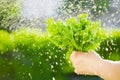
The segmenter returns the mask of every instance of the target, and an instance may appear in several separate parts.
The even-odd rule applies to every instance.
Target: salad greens
[[[88,15],[86,14],[79,14],[77,18],[73,17],[70,18],[65,21],[67,22],[63,22],[63,21],[59,19],[58,21],[55,21],[51,18],[48,19],[47,24],[47,30],[50,35],[50,40],[59,47],[62,48],[68,49],[69,50],[84,51],[84,52],[88,51],[92,49],[96,49],[100,43],[105,37],[106,39],[106,33],[104,29],[102,27],[101,29],[100,21],[94,22],[90,20],[88,20]]]

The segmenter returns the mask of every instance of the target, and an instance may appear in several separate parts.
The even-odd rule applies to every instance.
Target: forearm
[[[105,60],[101,60],[101,62],[102,63],[98,64],[98,75],[105,80],[119,80],[120,78],[120,62],[116,62]]]

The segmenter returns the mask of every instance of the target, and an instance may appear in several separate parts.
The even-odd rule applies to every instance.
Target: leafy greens
[[[58,21],[55,21],[51,18],[48,19],[47,24],[47,30],[50,35],[50,40],[55,44],[61,48],[64,48],[70,50],[82,51],[86,52],[92,49],[96,49],[102,40],[106,37],[106,33],[104,29],[102,27],[101,29],[100,21],[94,22],[90,20],[88,20],[88,15],[86,14],[79,14],[77,18],[73,17],[70,18],[65,21],[67,22],[63,22],[63,21],[59,19]]]

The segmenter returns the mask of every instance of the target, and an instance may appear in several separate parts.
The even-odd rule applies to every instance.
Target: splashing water
[[[60,4],[60,0],[24,0],[23,3],[23,17],[32,18],[48,17],[55,16],[53,15],[57,15],[56,10],[59,4]]]
[[[45,24],[43,26],[42,23],[44,23],[47,21],[45,20],[49,17],[61,18],[60,17],[65,19],[66,16],[62,14],[66,14],[70,16],[68,17],[75,15],[76,15],[80,13],[84,13],[83,12],[90,14],[90,10],[95,9],[97,5],[92,6],[94,7],[89,7],[93,4],[91,2],[85,1],[84,2],[86,5],[85,7],[89,9],[83,9],[77,5],[78,6],[74,6],[76,2],[78,2],[77,0],[73,1],[71,1],[73,3],[71,3],[67,6],[71,6],[69,7],[63,6],[62,8],[67,10],[67,12],[63,11],[59,13],[60,9],[60,6],[64,4],[65,1],[69,1],[70,2],[70,0],[25,0],[23,1],[22,10],[22,17],[26,18],[32,21],[28,21],[27,24],[30,24],[28,23],[33,22],[34,26],[41,26],[45,27]],[[100,19],[102,23],[103,26],[106,27],[110,28],[111,27],[118,27],[120,24],[120,18],[119,20],[120,14],[120,9],[119,11],[120,5],[120,1],[118,0],[111,1],[111,0],[110,1],[109,7],[110,6],[109,10],[106,9],[106,12],[108,12],[101,15],[100,14],[98,18],[97,19],[97,20]],[[80,2],[76,4],[80,4],[84,3],[81,1],[83,0],[79,1]],[[41,23],[42,24],[41,25],[36,25],[37,24]],[[73,14],[70,13],[72,9],[73,13],[72,11]],[[28,25],[28,26],[32,26],[30,25],[32,24]],[[101,12],[102,13],[100,10],[99,13]],[[101,7],[103,6],[98,6]],[[105,5],[107,5],[106,3]]]
[[[100,16],[100,18],[103,24],[103,26],[110,28],[111,27],[119,27],[120,25],[120,0],[113,0],[115,1],[111,1],[110,6],[110,7],[109,11],[105,14]]]
[[[22,9],[22,17],[20,21],[20,25],[21,27],[23,26],[32,27],[36,27],[42,29],[44,31],[45,31],[46,23],[47,18],[52,17],[56,18],[58,16],[57,11],[58,8],[61,3],[61,0],[23,0],[22,7],[21,5]]]

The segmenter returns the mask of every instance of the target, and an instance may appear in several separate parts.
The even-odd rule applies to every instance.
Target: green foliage
[[[69,51],[66,49],[60,48],[58,47],[50,41],[51,38],[49,34],[47,33],[43,33],[41,30],[32,28],[22,28],[22,29],[9,33],[3,30],[0,30],[0,53],[3,53],[1,54],[0,55],[0,80],[40,80],[38,79],[45,80],[54,80],[52,79],[53,77],[57,80],[67,80],[64,73],[73,72],[73,70],[72,68],[66,59],[66,53]],[[100,48],[97,49],[97,52],[101,54],[100,55],[107,59],[118,60],[120,59],[120,54],[119,56],[120,50],[119,51],[120,43],[120,31],[118,30],[113,30],[113,31],[108,38],[101,42],[103,43],[100,44]],[[70,23],[68,20],[69,27],[71,25],[76,25],[79,23],[73,24],[74,22],[73,19]],[[83,20],[85,19],[86,21],[86,17],[84,17]],[[53,30],[55,29],[57,28],[53,28]],[[85,29],[82,30],[86,30],[86,27]],[[65,30],[67,29],[65,28],[64,28]],[[54,32],[51,33],[54,34]],[[61,37],[64,38],[64,37],[65,36]],[[64,27],[66,27],[65,25]],[[93,30],[92,28],[91,30]],[[57,38],[56,39],[57,41]]]
[[[75,50],[80,51],[88,51],[92,49],[96,49],[100,43],[105,37],[106,39],[106,34],[104,29],[101,28],[99,20],[98,22],[93,22],[87,19],[87,15],[85,14],[81,14],[80,16],[79,14],[77,19],[75,18],[69,18],[65,23],[60,20],[59,19],[56,23],[52,18],[48,19],[47,24],[47,29],[50,35],[50,39],[53,43],[61,48],[64,48],[71,51]]]
[[[109,10],[109,6],[110,2],[109,0],[63,0],[64,2],[63,3],[59,8],[60,15],[61,14],[67,14],[65,15],[70,14],[74,14],[72,15],[80,13],[86,10],[89,10],[90,14],[94,16],[94,17],[98,17],[99,15],[108,11]]]
[[[19,1],[21,0],[17,1],[19,0],[0,0],[0,29],[4,29],[9,31],[12,30],[15,26],[16,28],[16,23],[18,23],[18,20],[20,16],[20,2]]]
[[[41,79],[42,80],[52,80],[53,76],[54,77],[59,80],[59,79],[64,80],[63,74],[63,70],[65,69],[61,69],[65,66],[68,66],[67,62],[65,59],[65,55],[66,51],[65,49],[61,49],[59,48],[55,45],[48,39],[49,37],[46,33],[42,33],[42,31],[38,29],[30,28],[22,28],[22,29],[15,31],[11,33],[9,33],[3,30],[0,30],[0,45],[3,47],[0,47],[0,52],[4,53],[5,54],[0,54],[0,80],[37,80]],[[14,45],[14,47],[11,47],[12,43],[11,45],[12,42]]]
[[[106,59],[115,60],[120,60],[120,30],[118,29],[112,29],[114,30],[110,31],[112,33],[109,33],[109,37],[107,38],[103,41],[101,43],[99,47],[96,51],[99,53],[100,53],[101,56]]]
[[[9,33],[3,30],[1,30],[0,33],[0,54],[2,54],[8,51],[13,50],[15,46],[14,43],[14,38],[11,34],[10,36]]]
[[[47,37],[44,36],[43,38],[43,34],[41,30],[33,28],[23,28],[18,30],[14,32],[13,33],[14,37],[15,35],[15,42],[16,46],[22,49],[23,50],[27,50],[31,52],[32,50],[32,53],[36,53],[34,52],[33,51],[39,52],[37,51],[40,49],[41,45],[40,44],[46,39],[43,39],[48,37],[46,36]]]

